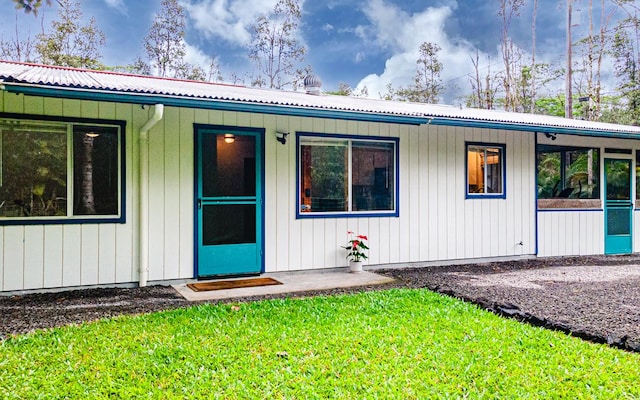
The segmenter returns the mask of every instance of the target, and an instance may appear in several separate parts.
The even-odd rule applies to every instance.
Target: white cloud
[[[124,0],[104,0],[107,6],[108,6],[115,9],[124,14],[128,13],[127,12],[127,9],[123,1]]]
[[[189,15],[196,25],[193,26],[209,38],[221,38],[229,43],[242,46],[248,44],[251,38],[250,27],[255,21],[259,15],[266,13],[274,8],[278,0],[207,0],[194,4],[184,4],[185,8]]]
[[[415,74],[420,44],[426,41],[435,43],[441,47],[438,57],[443,64],[443,70],[441,76],[443,82],[470,73],[473,69],[468,55],[476,53],[470,43],[459,40],[454,42],[445,34],[444,27],[446,20],[452,16],[454,6],[430,7],[419,13],[409,14],[395,5],[389,4],[382,0],[373,0],[362,10],[370,21],[369,25],[356,27],[356,33],[370,45],[374,45],[392,52],[391,56],[386,61],[384,71],[380,74],[371,74],[362,79],[357,86],[360,90],[366,86],[371,97],[377,97],[387,91],[386,87],[390,82],[394,87],[405,86],[411,83]]]
[[[330,31],[334,29],[334,26],[328,23],[326,23],[321,29],[324,31]]]

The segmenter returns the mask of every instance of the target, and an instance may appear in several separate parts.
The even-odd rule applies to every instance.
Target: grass
[[[261,398],[342,398],[346,399],[397,398],[640,398],[640,356],[502,318],[460,301],[423,290],[392,290],[324,298],[275,300],[233,305],[202,305],[189,308],[133,317],[124,317],[14,337],[0,343],[0,398],[155,398],[159,399],[186,398],[254,399]]]

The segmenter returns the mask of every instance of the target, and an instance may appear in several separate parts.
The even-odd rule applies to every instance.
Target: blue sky
[[[414,75],[419,45],[425,41],[435,42],[441,47],[440,58],[444,65],[442,79],[448,90],[443,102],[452,104],[460,101],[457,96],[470,91],[468,74],[474,73],[471,57],[478,48],[483,69],[490,65],[492,70],[500,70],[499,42],[501,25],[498,15],[498,2],[483,0],[332,0],[321,1],[307,0],[303,3],[303,16],[299,38],[309,49],[305,61],[323,81],[323,90],[335,90],[341,81],[353,87],[367,87],[372,98],[385,91],[387,82],[397,86],[410,84]],[[200,62],[204,55],[218,56],[224,76],[234,72],[240,75],[252,73],[252,66],[247,57],[247,46],[250,40],[250,26],[259,14],[272,8],[277,0],[182,0],[188,15],[186,38],[189,62]],[[82,0],[84,19],[95,17],[98,26],[106,35],[107,45],[102,49],[104,63],[108,65],[123,65],[131,63],[138,54],[142,54],[142,42],[160,5],[160,0],[131,1],[121,0]],[[565,2],[539,0],[536,59],[543,61],[556,61],[564,59],[565,35]],[[529,52],[531,45],[531,5],[527,5],[520,17],[512,23],[511,34],[518,46]],[[22,35],[40,33],[41,17],[47,27],[56,13],[56,7],[44,6],[37,19],[32,15],[17,14],[19,29]],[[16,13],[10,0],[0,0],[0,34],[4,41],[14,36]],[[575,27],[574,37],[588,26],[578,12],[573,19],[582,25]],[[607,67],[605,81],[612,68]],[[576,1],[575,8],[580,8],[580,1]]]

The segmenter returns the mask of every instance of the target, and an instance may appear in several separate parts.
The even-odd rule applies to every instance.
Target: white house
[[[0,293],[100,285],[132,284],[344,266],[347,231],[369,236],[369,264],[474,259],[492,257],[576,255],[635,252],[640,248],[639,198],[640,128],[535,115],[282,91],[7,62],[0,62]]]

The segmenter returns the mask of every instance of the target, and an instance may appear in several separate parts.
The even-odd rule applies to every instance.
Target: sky
[[[443,64],[441,77],[446,89],[440,102],[450,104],[463,103],[462,96],[471,92],[469,75],[475,73],[471,58],[478,52],[482,70],[500,71],[502,67],[499,50],[501,29],[497,0],[302,0],[302,18],[298,38],[307,48],[304,65],[310,65],[323,82],[322,91],[336,90],[340,81],[359,88],[367,87],[370,97],[378,97],[386,92],[388,82],[395,87],[410,85],[415,74],[419,45],[425,41],[434,42],[440,46],[439,59]],[[246,49],[251,40],[250,27],[259,15],[273,8],[277,0],[181,0],[187,14],[187,61],[201,63],[207,55],[217,57],[221,65],[222,74],[228,77],[232,71],[241,76],[251,75],[253,68]],[[82,0],[83,19],[95,18],[97,26],[106,36],[106,45],[102,50],[105,65],[126,65],[132,63],[137,55],[143,55],[142,42],[160,6],[160,0],[131,1],[123,0]],[[566,5],[565,1],[539,0],[536,36],[536,60],[549,62],[565,60],[565,46]],[[0,39],[7,40],[14,37],[17,25],[21,36],[34,36],[41,31],[41,25],[48,26],[56,14],[56,5],[43,7],[37,17],[15,10],[11,0],[0,0]],[[528,3],[519,16],[511,22],[510,33],[516,45],[530,52],[532,40],[531,28],[532,6]],[[587,30],[586,12],[580,12],[587,0],[577,0],[574,4],[574,38]],[[613,91],[612,66],[605,65],[604,78],[605,90]]]

